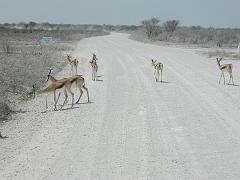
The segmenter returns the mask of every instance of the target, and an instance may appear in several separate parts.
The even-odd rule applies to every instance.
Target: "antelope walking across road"
[[[75,70],[75,76],[77,74],[78,62],[78,60],[77,59],[72,57],[73,56],[67,55],[67,58],[69,63],[71,67],[71,75],[74,75],[73,70],[74,68]]]
[[[220,64],[220,63],[222,59],[223,58],[216,58],[218,66],[221,72],[221,76],[219,80],[219,84],[221,83],[221,79],[223,76],[224,82],[224,86],[225,84],[225,77],[224,72],[227,72],[229,74],[230,78],[228,83],[229,85],[232,79],[232,83],[234,86],[234,83],[232,73],[233,65],[231,64]]]
[[[157,83],[158,82],[159,82],[160,71],[161,73],[161,83],[162,81],[162,75],[163,67],[163,63],[159,62],[156,61],[158,60],[153,60],[152,58],[151,62],[152,60],[152,66],[153,66],[155,70],[154,75]]]
[[[33,85],[33,89],[34,99],[35,97],[35,92],[39,93],[37,94],[42,94],[52,92],[54,93],[54,110],[58,110],[56,106],[60,96],[60,93],[59,93],[57,98],[56,94],[56,91],[61,89],[64,88],[65,99],[60,109],[60,111],[67,102],[68,97],[68,93],[70,93],[72,97],[72,108],[74,104],[74,94],[71,89],[73,83],[76,83],[76,85],[78,88],[80,92],[80,95],[77,101],[76,100],[76,104],[79,103],[80,100],[82,96],[83,92],[82,88],[87,92],[88,102],[90,102],[89,98],[89,94],[88,90],[85,85],[85,81],[83,77],[80,75],[76,75],[71,77],[65,78],[58,80],[54,78],[51,74],[51,70],[52,72],[51,68],[47,78],[47,82],[50,79],[52,83],[47,87],[46,88],[41,90],[35,91],[35,85]],[[46,110],[47,108],[47,97],[46,99]]]
[[[92,68],[92,80],[95,81],[96,81],[96,74],[98,70],[97,59],[99,59],[95,56],[97,55],[93,53],[93,57],[91,61],[89,62]]]

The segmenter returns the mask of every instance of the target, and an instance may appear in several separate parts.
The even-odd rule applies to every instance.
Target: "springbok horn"
[[[33,99],[35,99],[36,93],[36,84],[34,83],[32,87],[33,89]]]
[[[47,77],[47,78],[46,82],[48,82],[48,81],[50,77],[50,75],[52,71],[52,69],[50,67],[49,73]]]

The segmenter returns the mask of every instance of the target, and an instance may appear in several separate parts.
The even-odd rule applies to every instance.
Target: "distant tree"
[[[50,31],[51,30],[52,30],[56,27],[55,24],[49,24]]]
[[[26,30],[28,30],[29,26],[29,24],[28,23],[24,24],[25,31]]]
[[[9,27],[11,25],[8,23],[4,23],[4,25],[3,23],[4,27]]]
[[[12,28],[13,27],[16,27],[16,23],[11,23]]]
[[[46,22],[42,23],[40,25],[41,28],[46,30],[50,28],[50,23]]]
[[[21,22],[16,25],[20,28],[24,28],[26,23],[25,22]]]
[[[199,30],[203,28],[200,26],[191,26],[190,28],[193,30]]]
[[[153,18],[145,20],[142,21],[142,25],[144,28],[147,35],[148,39],[152,39],[151,38],[158,35],[159,31],[159,24],[160,20],[157,18],[153,17]]]
[[[171,21],[166,21],[163,25],[166,31],[170,33],[174,32],[179,24],[179,21],[177,20],[169,20]]]
[[[33,30],[33,28],[38,24],[36,22],[30,21],[28,25],[30,32],[31,34]]]

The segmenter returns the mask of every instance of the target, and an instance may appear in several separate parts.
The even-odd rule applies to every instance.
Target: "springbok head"
[[[67,58],[69,62],[70,61],[72,57],[70,54],[67,54]]]
[[[220,65],[220,63],[223,58],[222,57],[220,58],[216,58],[218,65]]]
[[[93,55],[93,60],[97,60],[96,54],[94,52]]]
[[[157,60],[151,59],[152,64],[154,67]]]

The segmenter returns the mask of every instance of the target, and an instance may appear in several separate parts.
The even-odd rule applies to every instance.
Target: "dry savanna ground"
[[[106,34],[107,33],[99,30],[66,29],[60,30],[41,30],[37,29],[29,31],[29,30],[16,29],[0,27],[0,64],[1,62],[0,71],[0,95],[1,93],[0,102],[0,122],[6,120],[11,112],[15,112],[14,108],[15,104],[28,99],[31,95],[32,86],[35,82],[40,87],[46,77],[49,68],[53,68],[55,73],[62,69],[67,63],[66,56],[63,54],[71,53],[76,42],[77,42],[81,39],[88,37]],[[47,45],[40,44],[41,37],[52,37],[54,43]]]

